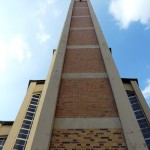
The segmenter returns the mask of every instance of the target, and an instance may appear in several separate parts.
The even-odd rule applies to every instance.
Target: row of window
[[[150,149],[150,126],[144,113],[141,106],[140,105],[138,100],[135,94],[136,93],[131,92],[133,93],[127,93],[132,107],[137,120],[141,130],[146,143],[149,149]]]
[[[0,150],[2,150],[6,140],[6,137],[0,137]]]
[[[31,100],[28,108],[24,119],[20,130],[14,146],[14,150],[24,150],[26,146],[26,145],[30,132],[34,118],[36,112],[40,97],[40,94],[34,94],[33,96],[32,94],[32,98]]]

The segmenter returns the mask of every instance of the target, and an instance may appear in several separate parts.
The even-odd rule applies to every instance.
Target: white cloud
[[[36,39],[40,41],[42,43],[46,42],[50,39],[50,35],[46,33],[42,32],[40,34],[39,32],[36,36]]]
[[[6,69],[7,64],[9,61],[13,61],[14,60],[19,62],[20,64],[24,59],[28,58],[29,60],[31,56],[31,52],[29,51],[29,47],[27,43],[25,41],[22,36],[18,35],[14,37],[8,42],[5,42],[1,37],[0,42],[0,71],[2,71]]]
[[[144,87],[144,91],[143,89],[142,92],[145,98],[148,98],[146,99],[150,98],[150,78],[148,81],[147,79],[147,84],[145,88]]]
[[[122,28],[126,28],[133,22],[139,21],[142,24],[148,26],[150,25],[150,0],[111,0],[109,7],[109,11],[114,17],[117,22],[120,26]]]
[[[38,8],[34,14],[33,12],[33,16],[43,15],[46,14],[47,11],[50,5],[54,4],[56,1],[54,0],[47,0],[43,1],[40,1],[38,4]]]
[[[50,38],[51,36],[47,33],[46,33],[44,24],[40,21],[39,20],[38,27],[39,27],[39,31],[36,35],[36,39],[40,41],[42,43],[43,43],[47,42]]]

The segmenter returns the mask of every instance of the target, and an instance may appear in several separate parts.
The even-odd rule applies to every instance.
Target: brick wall
[[[66,55],[65,58],[63,73],[89,73],[104,72],[106,71],[105,68],[101,54],[99,49],[93,49],[87,48],[89,49],[67,49]]]
[[[60,118],[64,118],[64,117],[68,118],[83,117],[114,117],[118,116],[114,100],[110,86],[108,79],[63,79],[61,82],[60,90],[59,94],[57,107],[56,110],[56,117]]]
[[[74,5],[76,7],[87,7],[87,5],[88,7],[87,2],[75,2]]]
[[[90,17],[84,17],[82,18],[78,17],[80,18],[76,17],[72,17],[71,26],[72,27],[93,27],[93,25],[92,21]]]
[[[87,8],[74,8],[73,11],[73,16],[85,16],[90,15],[89,9]]]
[[[91,129],[87,130],[83,129],[74,130],[68,129],[69,130],[63,129],[59,130],[53,130],[52,140],[50,150],[126,150],[126,145],[124,141],[123,135],[121,129]]]
[[[97,45],[98,43],[96,35],[95,30],[91,30],[92,29],[88,30],[70,30],[69,35],[68,41],[68,45]]]

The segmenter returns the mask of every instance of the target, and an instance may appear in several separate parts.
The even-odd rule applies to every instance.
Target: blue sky
[[[14,120],[16,116],[24,97],[25,96],[29,80],[45,79],[50,65],[53,49],[57,49],[58,42],[60,37],[64,22],[70,2],[70,0],[38,0],[34,1],[24,0],[21,1],[17,0],[9,1],[11,0],[2,0],[0,3],[0,120]],[[150,1],[148,0],[91,0],[97,17],[99,21],[108,44],[112,49],[112,54],[118,69],[121,77],[132,78],[138,78],[141,89],[150,106],[150,50],[150,8]]]

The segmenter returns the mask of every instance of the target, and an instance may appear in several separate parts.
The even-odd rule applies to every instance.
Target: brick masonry
[[[69,35],[68,41],[68,45],[98,45],[98,43],[96,35],[95,30],[91,29],[89,30],[70,30]]]
[[[86,16],[90,15],[89,9],[87,8],[74,8],[73,11],[73,16]]]
[[[88,48],[90,49],[67,49],[66,56],[65,55],[65,60],[64,64],[63,73],[89,73],[104,72],[106,71],[105,68],[101,54],[99,49],[92,49]]]
[[[69,130],[63,129],[57,129],[53,130],[52,139],[51,143],[50,150],[127,150],[126,148],[126,144],[124,141],[123,134],[121,129],[110,129],[111,128],[107,129],[67,129]]]
[[[92,21],[90,17],[81,17],[83,18],[77,17],[72,17],[71,26],[72,27],[93,27],[93,25]]]
[[[75,2],[74,5],[76,7],[88,7],[87,2]]]
[[[60,88],[57,106],[56,111],[56,117],[61,118],[80,118],[86,117],[84,118],[101,117],[117,117],[118,115],[115,103],[110,86],[108,79],[62,79],[61,83]]]

